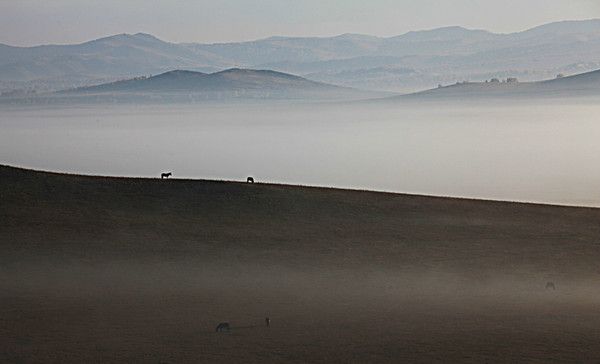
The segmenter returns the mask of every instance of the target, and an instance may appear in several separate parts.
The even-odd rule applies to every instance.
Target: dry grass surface
[[[209,181],[107,178],[55,174],[0,166],[0,363],[58,362],[174,363],[185,362],[397,362],[600,362],[600,210],[276,185]],[[214,333],[215,325],[224,321],[231,322],[231,333]],[[547,281],[555,282],[557,290],[545,290]],[[264,317],[271,317],[271,328],[264,327]]]

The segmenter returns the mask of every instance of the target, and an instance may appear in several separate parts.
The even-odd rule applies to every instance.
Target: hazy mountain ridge
[[[163,41],[149,34],[121,34],[74,45],[48,45],[24,48],[0,45],[0,89],[23,87],[41,87],[46,83],[53,86],[58,80],[72,80],[74,86],[96,84],[109,79],[114,80],[161,73],[176,69],[211,72],[232,68],[265,68],[299,75],[319,81],[359,88],[393,90],[406,92],[430,88],[440,83],[449,83],[466,80],[481,81],[488,77],[501,77],[508,73],[530,81],[550,78],[559,73],[578,73],[592,70],[600,66],[600,20],[553,22],[518,33],[498,34],[482,30],[472,30],[456,26],[422,31],[413,31],[397,36],[386,38],[356,34],[345,34],[333,37],[274,37],[248,42],[207,44],[187,43],[176,44]],[[396,69],[413,69],[411,75],[402,76],[395,73]]]

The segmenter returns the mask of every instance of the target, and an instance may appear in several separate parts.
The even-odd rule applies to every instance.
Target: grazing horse
[[[170,172],[166,173],[161,173],[161,179],[165,178],[169,179],[168,178],[172,176],[172,173]]]
[[[550,289],[555,290],[556,288],[554,283],[552,282],[547,282],[545,287],[546,289]]]
[[[218,332],[228,332],[230,331],[230,327],[229,323],[225,322],[223,323],[219,323],[217,326],[215,331]]]
[[[253,183],[255,182],[253,177],[248,177],[247,179],[247,183]]]

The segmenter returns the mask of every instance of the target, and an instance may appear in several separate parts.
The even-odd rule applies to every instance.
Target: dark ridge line
[[[356,188],[344,188],[328,186],[292,184],[269,182],[262,182],[258,181],[250,186],[278,187],[282,188],[299,189],[339,192],[351,192],[380,195],[385,195],[391,197],[404,197],[430,199],[463,202],[484,203],[510,205],[519,205],[529,207],[550,207],[560,209],[572,209],[598,211],[600,207],[569,205],[525,201],[503,200],[442,195],[431,195],[415,193],[407,193],[377,190],[372,190]],[[67,177],[115,181],[122,181],[129,180],[139,182],[168,183],[184,183],[197,182],[219,184],[249,185],[246,181],[238,180],[213,179],[171,178],[167,182],[159,178],[146,177],[112,176],[81,174],[66,172],[58,172],[20,167],[4,164],[0,164],[0,169],[6,168],[25,172]]]

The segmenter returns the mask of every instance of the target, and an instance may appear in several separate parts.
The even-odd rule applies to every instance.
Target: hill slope
[[[0,315],[0,362],[113,362],[118,363],[169,362],[319,362],[508,362],[590,362],[599,356],[600,331],[598,271],[600,224],[600,210],[277,185],[210,181],[90,177],[48,173],[0,166]],[[214,333],[218,322],[230,322],[231,333]],[[544,289],[547,281],[555,283],[555,290]],[[265,327],[265,317],[271,317],[271,327]]]
[[[424,91],[412,94],[405,95],[389,98],[395,100],[418,99],[475,99],[498,98],[528,99],[529,98],[554,98],[577,97],[596,97],[600,96],[600,70],[589,72],[566,77],[561,77],[550,80],[535,82],[466,82]]]

